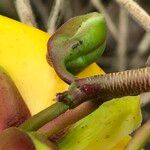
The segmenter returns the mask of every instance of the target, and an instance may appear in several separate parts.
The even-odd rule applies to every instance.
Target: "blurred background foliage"
[[[128,34],[126,40],[127,40],[125,56],[124,55],[125,62],[122,69],[119,65],[121,64],[117,61],[116,54],[117,41],[115,40],[110,32],[108,32],[107,47],[103,56],[98,62],[103,69],[108,72],[123,70],[137,67],[141,67],[145,65],[147,59],[149,54],[150,54],[150,46],[147,47],[143,54],[139,54],[138,53],[139,57],[137,57],[137,49],[145,33],[144,29],[141,27],[128,15],[128,19],[127,23],[128,25],[127,29]],[[90,0],[62,0],[62,4],[60,8],[59,14],[57,18],[56,25],[55,23],[56,27],[57,28],[70,18],[79,15],[99,10],[94,6]],[[42,29],[42,30],[46,31],[48,19],[55,5],[55,0],[31,0],[31,2],[32,8],[38,24],[38,28]],[[106,9],[108,14],[111,18],[116,26],[117,28],[119,25],[119,19],[120,9],[118,5],[113,1],[109,0],[102,0],[103,4]],[[19,20],[16,9],[15,10],[14,0],[0,0],[0,14]],[[150,12],[150,1],[148,0],[136,0],[149,14]],[[118,37],[121,36],[118,33]],[[136,55],[137,59],[135,57]]]
[[[51,33],[60,26],[70,18],[79,15],[95,11],[101,11],[101,8],[104,8],[107,14],[111,19],[117,30],[118,31],[122,29],[122,33],[118,32],[117,37],[118,37],[117,41],[114,37],[109,28],[108,32],[106,49],[102,57],[96,62],[107,72],[119,71],[128,69],[141,67],[145,66],[146,61],[150,53],[150,33],[146,32],[128,13],[121,15],[121,7],[113,0],[97,0],[100,4],[100,6],[93,3],[93,0],[61,0],[61,6],[56,6],[57,0],[30,0],[33,13],[35,17],[37,23],[37,27],[42,30],[47,31],[53,15],[54,11],[58,11],[58,13],[55,17],[56,21],[55,22],[55,27]],[[15,0],[0,0],[0,14],[7,16],[14,19],[19,20],[19,17],[15,5]],[[142,108],[144,116],[144,120],[150,119],[150,94],[146,93],[141,95],[142,101]],[[136,2],[150,14],[150,0],[136,0]],[[123,17],[122,21],[120,17]],[[150,146],[149,148],[146,149],[150,149]]]

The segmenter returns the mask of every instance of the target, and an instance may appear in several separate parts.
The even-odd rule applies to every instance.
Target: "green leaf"
[[[103,149],[107,150],[111,149],[114,146],[122,139],[127,135],[131,133],[137,128],[140,126],[142,117],[141,118],[140,101],[140,97],[138,96],[134,97],[129,96],[131,97],[126,97],[109,101],[100,106],[97,110],[88,116],[79,121],[71,127],[70,131],[68,133],[58,144],[59,150],[92,150],[105,150]]]

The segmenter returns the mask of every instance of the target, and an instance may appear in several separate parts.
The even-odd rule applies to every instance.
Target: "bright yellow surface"
[[[30,110],[32,114],[34,114],[54,103],[53,99],[54,99],[56,93],[63,91],[69,86],[63,82],[63,81],[59,79],[52,67],[49,66],[46,60],[47,42],[50,36],[46,33],[39,30],[20,23],[18,22],[2,16],[0,16],[0,66],[4,67],[5,69],[10,75],[14,81]],[[95,64],[93,64],[80,75],[83,76],[97,74],[104,72]]]
[[[131,137],[129,136],[127,136],[124,138],[115,146],[114,147],[112,150],[121,150],[126,147],[127,143],[130,141]]]
[[[56,93],[61,92],[67,89],[68,85],[63,82],[56,74],[52,67],[49,66],[46,60],[46,55],[47,47],[46,49],[47,42],[50,36],[46,33],[34,28],[28,26],[13,20],[2,16],[0,16],[0,66],[4,68],[12,78],[14,81],[30,110],[32,115],[36,113],[54,103],[53,99]],[[98,74],[105,73],[95,64],[93,64],[86,69],[78,76],[83,77]],[[118,146],[121,144],[125,145],[129,140],[123,140]],[[120,146],[118,149],[112,149],[115,150],[123,150]]]

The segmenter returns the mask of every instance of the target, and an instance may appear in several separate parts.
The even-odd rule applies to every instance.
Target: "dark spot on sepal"
[[[74,49],[78,47],[78,46],[83,44],[83,41],[79,40],[78,42],[72,45],[72,49]]]
[[[79,40],[80,45],[84,44],[83,43],[83,41]]]
[[[72,49],[74,49],[78,47],[79,45],[79,43],[76,43],[72,45]]]

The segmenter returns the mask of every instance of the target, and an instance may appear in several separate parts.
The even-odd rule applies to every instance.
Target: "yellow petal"
[[[50,36],[50,35],[37,29],[28,26],[14,20],[10,19],[6,17],[0,16],[0,65],[7,71],[14,81],[24,99],[32,114],[33,115],[47,107],[53,103],[54,103],[53,99],[54,99],[56,93],[61,92],[67,89],[68,85],[63,82],[56,74],[52,67],[49,66],[46,60],[47,42]],[[90,75],[104,73],[96,64],[93,64],[87,68],[80,76],[84,77]]]
[[[124,150],[126,146],[129,142],[131,138],[130,136],[127,136],[125,137],[115,145],[112,149],[113,150]]]

